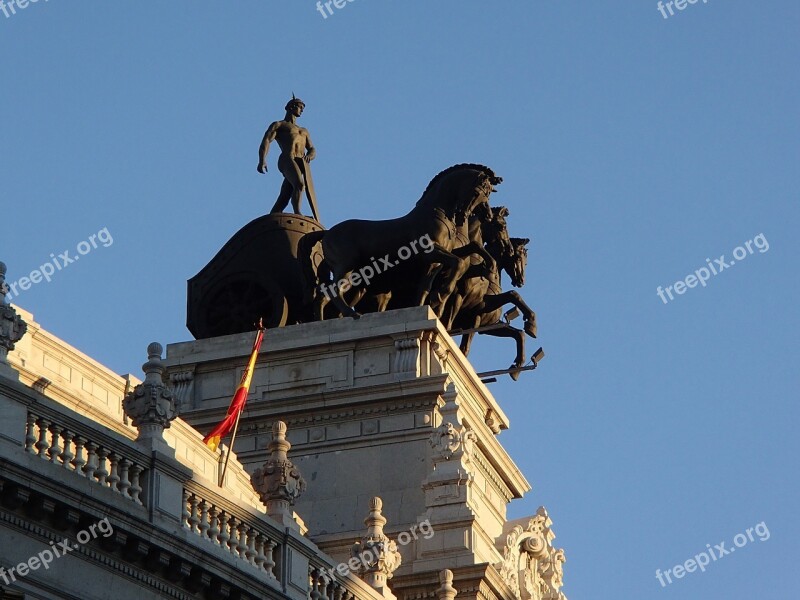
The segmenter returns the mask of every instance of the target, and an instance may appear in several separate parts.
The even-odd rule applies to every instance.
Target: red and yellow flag
[[[205,437],[203,441],[212,451],[216,451],[222,439],[228,435],[233,429],[239,416],[243,410],[248,397],[249,389],[255,364],[263,338],[264,333],[264,329],[260,328],[257,333],[249,363],[244,372],[239,386],[236,391],[228,410],[225,419],[220,423]]]

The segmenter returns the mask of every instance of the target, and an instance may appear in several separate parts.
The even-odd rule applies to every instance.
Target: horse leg
[[[391,291],[386,293],[378,294],[376,298],[378,306],[378,312],[386,312],[387,308],[392,296]]]
[[[445,327],[445,329],[449,331],[453,326],[456,317],[464,302],[464,295],[461,289],[451,295],[445,306],[441,320]]]
[[[536,338],[537,329],[535,313],[525,302],[520,294],[515,289],[501,294],[491,295],[486,295],[484,298],[487,312],[493,310],[502,308],[506,304],[512,304],[518,308],[522,313],[524,322],[524,331],[533,338]]]
[[[461,341],[460,348],[465,357],[469,354],[471,347],[472,342],[474,338],[475,333],[474,331],[469,333],[464,334]],[[475,316],[472,325],[469,329],[477,328],[480,324],[480,316]]]
[[[343,316],[348,316],[357,319],[361,317],[361,314],[356,311],[343,299],[341,287],[339,285],[342,280],[349,281],[349,272],[341,274],[334,272],[334,283],[329,288],[333,293],[331,300]]]
[[[510,375],[515,382],[518,378],[520,373],[518,369],[522,367],[525,361],[525,338],[524,333],[520,330],[511,326],[507,326],[502,328],[481,332],[482,335],[488,335],[496,337],[511,337],[516,341],[517,355],[514,362],[510,367],[511,370]]]
[[[434,281],[441,271],[443,265],[434,263],[429,265],[425,274],[420,280],[420,283],[417,290],[416,306],[422,306],[425,304],[433,286]]]

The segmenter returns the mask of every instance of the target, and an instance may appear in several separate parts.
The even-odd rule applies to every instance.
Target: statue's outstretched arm
[[[276,122],[271,124],[264,134],[259,150],[259,163],[257,169],[259,173],[266,173],[268,169],[266,161],[270,143],[275,140],[277,134],[278,124]]]

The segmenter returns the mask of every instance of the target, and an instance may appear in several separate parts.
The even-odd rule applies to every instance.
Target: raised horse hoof
[[[533,338],[536,338],[537,328],[535,321],[525,321],[524,326],[524,332]]]
[[[513,363],[509,368],[509,374],[513,381],[517,381],[519,378],[521,371],[520,372],[520,367],[517,363]]]

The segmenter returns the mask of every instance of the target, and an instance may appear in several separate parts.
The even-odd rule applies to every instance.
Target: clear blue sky
[[[510,206],[512,234],[532,238],[525,296],[537,311],[546,360],[518,383],[501,381],[491,388],[513,422],[501,438],[535,489],[509,508],[515,518],[547,505],[567,556],[565,593],[572,599],[795,598],[800,525],[794,508],[798,487],[798,158],[798,3],[703,0],[664,20],[654,1],[518,2],[355,0],[324,20],[311,0],[92,3],[42,0],[0,21],[2,223],[0,253],[12,282],[105,227],[114,239],[16,299],[45,327],[118,372],[139,372],[148,341],[185,341],[185,284],[239,227],[270,209],[280,183],[272,153],[268,176],[256,174],[257,148],[266,125],[279,117],[292,90],[308,104],[301,123],[310,129],[319,152],[314,172],[323,218],[328,225],[356,215],[377,218],[399,216],[411,206],[435,172],[460,161],[484,162],[506,178],[493,202]],[[665,570],[764,521],[771,534],[766,542],[754,542],[663,589],[654,576]],[[761,233],[770,244],[665,305],[655,291],[688,275]],[[477,339],[473,359],[479,370],[506,367],[514,353],[509,341]]]

